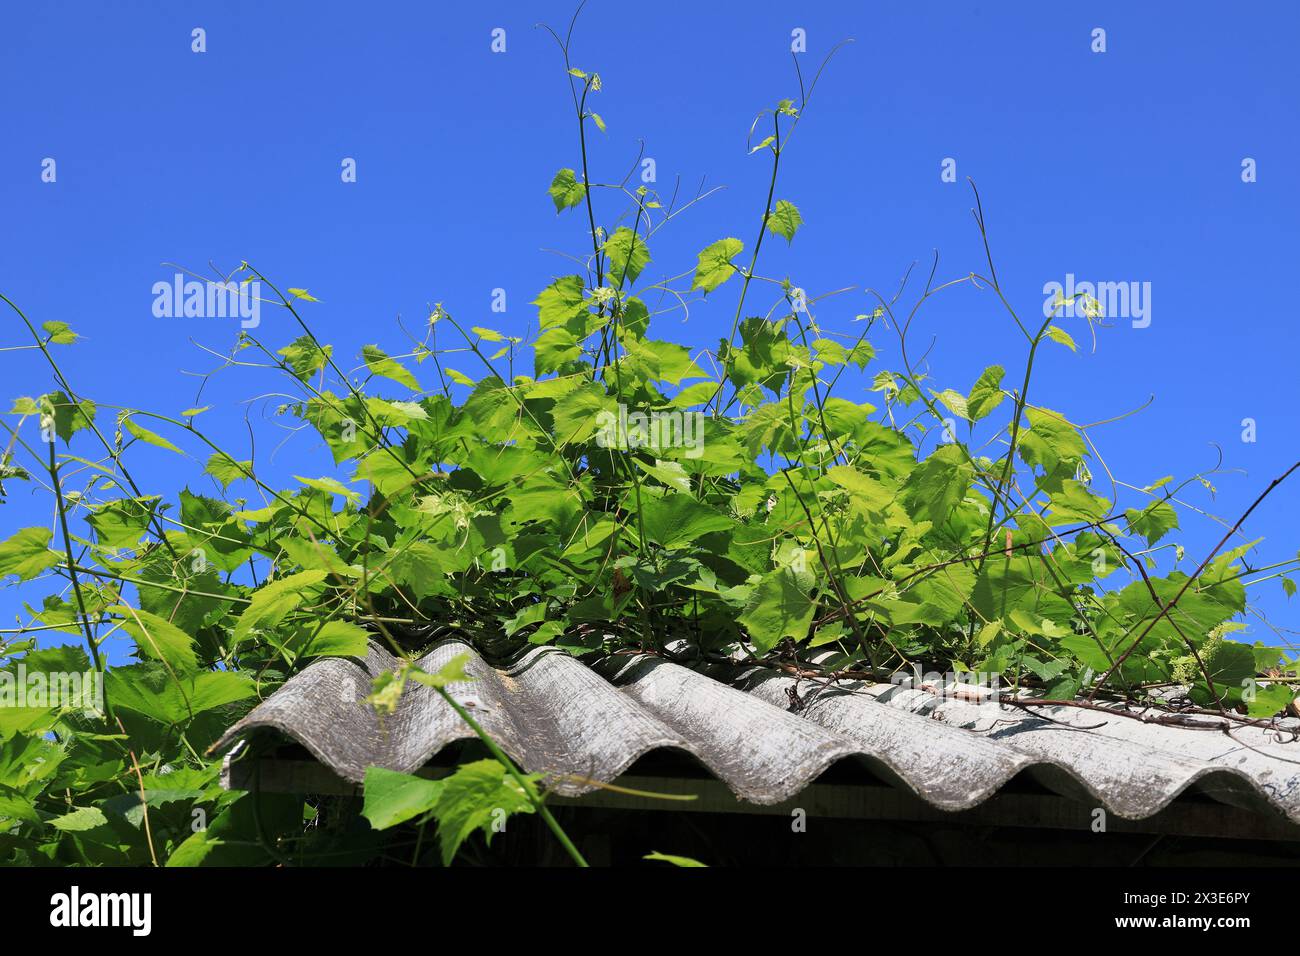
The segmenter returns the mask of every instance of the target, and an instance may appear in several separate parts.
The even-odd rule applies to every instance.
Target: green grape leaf
[[[74,344],[79,338],[79,334],[72,330],[67,323],[60,321],[47,321],[42,323],[42,329],[49,334],[47,344],[66,345]]]
[[[586,187],[576,179],[575,170],[567,168],[562,168],[556,174],[547,192],[554,202],[557,214],[582,202],[586,194]]]
[[[70,442],[73,435],[79,431],[92,429],[96,411],[94,403],[88,400],[82,400],[75,402],[60,390],[41,398],[42,410],[52,417],[56,435],[66,443]]]
[[[698,289],[707,293],[714,290],[739,270],[730,261],[743,250],[743,242],[734,238],[725,238],[710,245],[699,253],[697,267],[691,289]]]
[[[1252,698],[1247,698],[1247,716],[1257,718],[1268,718],[1283,712],[1295,697],[1295,692],[1290,686],[1279,684],[1274,684],[1264,687],[1258,687]]]
[[[539,327],[542,331],[558,327],[568,328],[576,319],[584,322],[589,314],[584,294],[584,284],[583,277],[579,275],[562,276],[541,292],[533,302],[538,308]]]
[[[926,521],[936,526],[944,524],[954,509],[965,498],[973,473],[973,469],[958,446],[949,443],[937,449],[910,474],[904,485],[901,500],[908,514],[916,521]]]
[[[967,420],[971,418],[966,397],[952,388],[941,391],[931,390],[931,395],[956,416]]]
[[[326,367],[332,354],[332,345],[320,346],[310,335],[304,335],[275,353],[283,357],[295,376],[304,381],[309,380],[313,375]]]
[[[795,233],[803,222],[800,212],[795,205],[785,200],[779,200],[768,218],[767,227],[772,233],[786,238],[788,242],[792,240]]]
[[[303,658],[326,656],[351,657],[364,658],[368,649],[370,634],[366,629],[349,622],[334,620],[327,622],[311,636],[299,654]]]
[[[20,530],[0,544],[0,578],[15,574],[21,582],[29,580],[60,563],[62,558],[48,547],[52,538],[50,529],[42,527],[31,527]]]
[[[218,481],[224,490],[234,481],[252,474],[252,461],[237,461],[224,452],[216,452],[208,459],[204,471]]]
[[[347,487],[336,479],[328,477],[310,478],[295,475],[294,479],[311,488],[332,495],[342,496],[350,503],[356,503],[360,498],[360,494],[355,490]]]
[[[456,772],[444,780],[442,792],[433,811],[438,821],[438,836],[444,865],[449,865],[464,841],[476,830],[481,831],[488,843],[496,830],[494,826],[514,814],[534,812],[533,804],[519,783],[507,773],[504,765],[495,760],[487,759],[461,765]]]
[[[1005,373],[1003,367],[994,365],[985,369],[972,388],[967,399],[967,407],[969,418],[973,423],[979,421],[988,415],[1000,404],[1004,397],[1000,385]]]
[[[87,806],[75,809],[60,816],[55,817],[47,821],[49,825],[63,832],[82,832],[92,830],[98,827],[107,825],[108,819],[99,807]]]
[[[782,567],[765,574],[754,590],[738,620],[744,626],[758,653],[765,653],[784,638],[802,639],[807,636],[817,604],[792,568]]]
[[[635,281],[650,260],[649,250],[644,238],[627,227],[620,227],[604,242],[603,249],[611,265],[610,281],[616,285],[622,285],[624,281]]]
[[[1166,500],[1158,499],[1150,502],[1143,509],[1127,509],[1125,515],[1131,531],[1142,536],[1150,547],[1171,531],[1179,527],[1177,512]]]
[[[375,829],[383,830],[428,813],[438,804],[446,783],[441,780],[433,780],[372,766],[365,773],[362,814]]]
[[[233,635],[234,645],[238,646],[251,637],[254,629],[275,627],[292,611],[298,608],[312,590],[325,580],[327,574],[326,570],[314,569],[304,571],[267,583],[254,592],[251,602],[241,614],[235,625]]]
[[[644,502],[640,515],[647,539],[670,550],[685,547],[707,533],[730,529],[734,523],[728,516],[684,493],[679,492]]]

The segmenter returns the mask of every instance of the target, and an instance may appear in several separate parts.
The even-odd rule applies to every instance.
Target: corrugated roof
[[[525,770],[548,774],[554,791],[573,798],[615,779],[643,755],[666,749],[690,753],[739,798],[757,804],[776,804],[796,795],[835,763],[861,760],[876,775],[943,811],[973,808],[1022,773],[1055,792],[1134,820],[1150,817],[1183,793],[1201,794],[1224,804],[1285,817],[1300,824],[1300,748],[1292,733],[1242,726],[1232,732],[1157,725],[1114,714],[1061,706],[1020,709],[1001,704],[972,703],[898,685],[843,681],[830,685],[802,680],[797,687],[800,706],[791,711],[794,678],[769,668],[715,666],[703,672],[651,656],[614,656],[589,667],[558,648],[537,648],[509,667],[496,669],[460,640],[441,642],[418,662],[432,672],[460,653],[471,655],[467,670],[475,679],[448,689]],[[331,658],[312,663],[226,732],[216,747],[223,749],[268,730],[295,740],[338,777],[359,784],[370,765],[413,773],[453,742],[474,734],[433,690],[409,682],[395,712],[382,720],[364,702],[375,676],[399,664],[385,649],[373,644],[365,661]]]

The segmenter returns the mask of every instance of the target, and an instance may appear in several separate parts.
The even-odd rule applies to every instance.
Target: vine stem
[[[1297,461],[1283,474],[1271,482],[1252,503],[1203,560],[1192,575],[1188,577],[1176,594],[1145,627],[1134,641],[1096,683],[1089,695],[1089,701],[1093,701],[1100,690],[1162,618],[1166,617],[1182,597],[1193,582],[1198,579],[1208,565],[1232,536],[1236,534],[1247,518],[1266,497],[1300,467],[1300,461]]]
[[[160,866],[154,845],[151,825],[149,817],[148,800],[142,772],[135,751],[129,748],[127,749],[138,782],[144,830],[152,864],[155,868]],[[127,736],[127,731],[119,718],[114,718],[122,735]]]
[[[56,379],[72,405],[77,408],[81,408],[81,401],[72,388],[69,381],[26,314],[8,297],[0,292],[0,300],[9,306],[21,319],[54,373]],[[112,461],[117,465],[136,498],[144,497],[143,493],[121,459],[122,451],[110,444],[94,421],[92,416],[85,416],[89,427],[102,444]],[[148,520],[153,526],[156,534],[174,558],[180,559],[164,532],[156,511],[150,507]]]
[[[774,112],[773,116],[774,128],[773,161],[765,209],[760,225],[749,267],[744,274],[732,326],[727,339],[728,351],[717,389],[710,400],[715,402],[715,419],[722,415],[721,394],[729,371],[732,354],[731,349],[740,321],[747,292],[755,270],[772,211],[772,204],[778,175],[781,150],[779,114]]]
[[[1036,353],[1043,336],[1055,316],[1055,311],[1046,319],[1030,346],[1021,391],[1015,395],[1015,409],[1010,432],[1009,443],[1001,475],[994,489],[995,497],[1001,497],[1002,492],[1008,485],[1014,465],[1014,461],[1020,435],[1022,418],[1026,407],[1029,387],[1031,382]],[[988,525],[986,529],[983,551],[987,554],[995,530],[996,508],[990,507]],[[981,570],[983,565],[983,557],[980,561]]]
[[[95,669],[103,680],[104,665],[89,622],[89,617],[76,569],[77,565],[73,556],[71,540],[55,449],[54,436],[50,434],[48,468],[51,478],[64,548],[66,565],[77,604],[86,641]],[[104,699],[106,712],[110,717],[114,716],[105,691]]]
[[[320,354],[324,356],[326,362],[357,401],[363,414],[371,422],[378,445],[413,478],[418,478],[417,474],[411,467],[394,449],[390,441],[386,438],[384,430],[366,403],[365,397],[342,371],[334,361],[331,350],[326,349],[298,313],[292,304],[275,285],[250,264],[245,263],[249,271],[268,286],[280,299],[283,306],[287,309]]]
[[[1211,675],[1195,645],[1171,616],[1170,621],[1193,657],[1206,681],[1209,692],[1218,703],[1219,709],[1223,711],[1223,702],[1218,693]],[[1142,562],[1129,551],[1118,539],[1115,535],[1107,533],[1109,540],[1117,548],[1133,563],[1140,575],[1148,592],[1156,606],[1160,608],[1164,606]]]
[[[594,263],[597,276],[597,287],[603,286],[603,271],[599,240],[597,235],[588,170],[588,158],[585,135],[585,101],[594,81],[591,77],[587,77],[584,82],[583,96],[577,108],[577,117],[579,125],[581,161],[583,174],[584,196],[593,246]]]

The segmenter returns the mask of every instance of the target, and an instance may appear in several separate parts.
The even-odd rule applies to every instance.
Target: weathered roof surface
[[[1159,726],[1117,715],[1062,706],[1025,709],[946,698],[896,685],[845,681],[829,686],[804,680],[797,685],[802,708],[790,711],[793,678],[767,668],[717,668],[702,672],[651,656],[616,656],[590,668],[557,648],[537,648],[508,669],[493,668],[461,641],[444,641],[419,661],[422,668],[433,672],[459,653],[471,654],[467,671],[477,679],[447,688],[517,762],[530,772],[548,773],[557,793],[575,797],[617,777],[643,755],[666,749],[690,753],[739,798],[757,804],[776,804],[799,793],[834,763],[860,760],[876,775],[943,811],[975,807],[1021,773],[1063,796],[1081,799],[1128,819],[1146,819],[1186,792],[1300,822],[1300,743],[1287,743],[1293,736],[1250,727],[1224,732]],[[474,734],[432,689],[409,682],[395,713],[382,720],[361,700],[369,694],[373,677],[399,663],[385,650],[372,644],[365,662],[326,658],[304,669],[222,736],[219,749],[269,730],[294,739],[337,776],[358,784],[370,765],[413,773],[450,743]]]

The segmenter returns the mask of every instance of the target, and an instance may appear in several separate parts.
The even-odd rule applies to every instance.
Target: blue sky
[[[754,113],[798,92],[789,51],[793,29],[806,30],[805,75],[839,39],[855,38],[832,62],[785,158],[777,196],[798,204],[806,223],[792,244],[768,242],[760,271],[789,276],[813,294],[852,285],[859,291],[827,301],[818,318],[841,328],[870,305],[864,287],[892,291],[909,263],[941,251],[940,279],[985,268],[965,176],[979,183],[1001,283],[1023,316],[1041,316],[1044,283],[1066,279],[1151,283],[1149,327],[1116,318],[1092,346],[1080,321],[1071,326],[1081,350],[1047,349],[1030,398],[1085,422],[1114,418],[1155,397],[1146,411],[1093,432],[1114,473],[1137,485],[1210,467],[1224,453],[1217,498],[1191,493],[1195,506],[1231,519],[1300,455],[1289,282],[1300,221],[1296,76],[1292,43],[1300,24],[1297,4],[954,2],[628,4],[591,0],[575,31],[573,61],[605,82],[593,103],[609,126],[592,144],[594,179],[621,178],[644,140],[665,192],[677,174],[688,193],[701,181],[725,187],[660,234],[648,278],[686,271],[703,245],[731,234],[751,243],[766,189],[767,159],[745,153]],[[232,320],[154,318],[152,287],[178,263],[198,271],[248,260],[280,285],[305,287],[321,299],[304,313],[342,357],[373,341],[401,351],[398,316],[417,329],[435,300],[462,320],[524,335],[536,321],[529,300],[568,264],[548,250],[581,251],[585,225],[573,212],[558,218],[545,190],[557,168],[578,164],[576,131],[558,50],[535,23],[568,24],[572,2],[523,3],[73,3],[6,5],[0,13],[0,288],[36,321],[65,320],[85,338],[59,354],[75,387],[99,402],[175,412],[196,404],[197,373],[216,363],[194,343],[224,350],[238,331]],[[990,294],[959,287],[925,308],[914,332],[938,386],[967,390],[984,365],[1002,363],[1018,381],[1025,347]],[[269,378],[231,371],[207,386],[207,428],[238,449],[248,441],[242,416],[253,416],[262,460],[274,478],[325,473],[329,456],[305,434],[267,460],[282,433],[270,414],[278,400],[243,402],[277,387]],[[1253,560],[1260,565],[1294,556],[1300,540],[1300,478],[1260,506],[1246,531],[1268,537]],[[682,322],[660,319],[658,335],[713,347],[730,324],[735,290],[727,286]],[[198,462],[144,449],[137,464],[156,492],[204,484]],[[14,482],[0,511],[0,536],[50,519],[49,497]],[[38,355],[1,352],[6,399],[53,389]],[[1296,607],[1271,580],[1252,597],[1280,629],[1300,625]],[[1198,556],[1223,530],[1188,512],[1180,538]],[[277,346],[296,336],[285,315],[266,311],[259,334]],[[36,592],[4,588],[0,608],[6,622]],[[0,348],[24,342],[13,316],[0,322]],[[880,332],[878,370],[897,358],[891,333]],[[507,314],[489,312],[493,288],[507,290]],[[341,182],[342,158],[357,160],[357,182]],[[957,184],[940,180],[943,159],[956,159]],[[193,28],[206,29],[207,52],[191,52]],[[57,160],[57,182],[40,181],[44,158]],[[492,29],[506,30],[506,53],[490,51]],[[1242,182],[1243,158],[1256,160],[1258,182]],[[1243,418],[1255,419],[1257,441],[1242,442]],[[1096,27],[1106,29],[1106,52],[1091,52]]]

